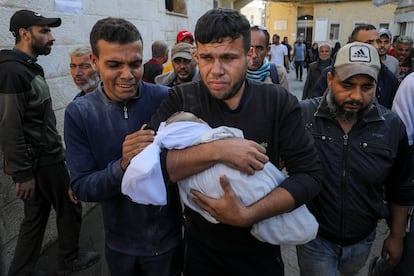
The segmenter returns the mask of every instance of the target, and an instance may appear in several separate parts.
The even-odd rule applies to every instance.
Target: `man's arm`
[[[27,140],[25,137],[23,124],[25,116],[26,103],[27,95],[30,91],[30,84],[23,80],[13,71],[8,74],[1,76],[2,81],[0,95],[0,149],[3,153],[5,166],[4,171],[13,177],[14,181],[21,183],[28,181],[33,180],[33,157],[31,154],[31,147],[27,144]]]
[[[312,136],[305,129],[301,111],[296,98],[292,95],[285,91],[279,91],[280,101],[280,111],[283,117],[277,127],[275,127],[275,137],[280,137],[281,140],[279,144],[281,156],[286,163],[289,173],[289,177],[281,183],[281,186],[275,189],[259,201],[247,207],[237,198],[225,178],[221,177],[220,181],[224,191],[224,196],[218,199],[209,198],[194,190],[195,201],[202,208],[207,211],[220,221],[224,223],[242,227],[254,224],[256,222],[288,211],[303,204],[315,196],[320,190],[319,176],[320,170],[320,165],[314,145]],[[218,152],[230,158],[234,153],[233,149],[226,150],[235,142],[231,142],[228,147],[216,148]],[[235,157],[235,164],[241,163],[241,158]],[[195,150],[193,154],[198,154]],[[190,175],[197,172],[191,172]]]
[[[3,153],[5,162],[4,172],[12,176],[15,183],[16,196],[20,199],[24,200],[28,200],[32,198],[35,188],[36,183],[33,174],[33,163],[34,157],[31,153],[30,146],[26,144],[27,140],[24,133],[23,121],[25,117],[26,97],[27,89],[31,87],[27,81],[14,72],[8,72],[1,76],[2,82],[0,96],[0,149]]]
[[[390,233],[388,237],[384,241],[382,251],[382,257],[388,259],[387,265],[390,267],[397,265],[401,257],[403,249],[403,243],[405,235],[405,231],[407,223],[407,207],[403,206],[398,206],[394,204],[391,204],[391,218]]]
[[[73,191],[78,199],[82,201],[96,202],[103,201],[121,194],[121,181],[125,170],[131,159],[153,141],[154,130],[143,130],[144,126],[139,130],[123,138],[119,136],[110,138],[106,137],[106,139],[113,139],[108,143],[114,143],[113,148],[118,150],[118,152],[112,152],[113,156],[106,157],[109,161],[96,160],[103,158],[99,151],[104,150],[93,146],[97,142],[93,139],[102,139],[102,137],[96,137],[96,132],[88,133],[89,128],[87,121],[83,116],[89,116],[84,114],[83,110],[78,109],[77,104],[73,102],[66,108],[64,125],[65,129],[66,157],[68,167],[71,174],[71,183]],[[100,128],[105,128],[102,124]]]
[[[254,171],[263,169],[264,165],[269,159],[265,153],[265,149],[256,142],[240,138],[230,138],[213,141],[209,143],[202,144],[184,149],[180,150],[172,150],[168,152],[166,161],[167,163],[167,170],[171,181],[176,182],[182,179],[202,171],[212,166],[217,163],[223,163],[228,166],[246,173],[252,175]]]
[[[192,191],[194,197],[193,201],[207,212],[219,222],[239,227],[247,227],[267,218],[290,211],[295,207],[295,201],[292,195],[284,188],[277,188],[261,199],[249,206],[245,206],[235,194],[226,176],[222,175],[220,178],[220,183],[225,195],[218,199],[210,198],[195,190]]]
[[[406,127],[409,145],[414,145],[414,110],[413,106],[414,100],[414,73],[409,74],[401,83],[398,89],[393,102],[392,109],[401,119]]]
[[[290,69],[289,65],[290,67],[290,62],[287,55],[284,55],[285,68],[286,68],[287,73],[289,73]]]

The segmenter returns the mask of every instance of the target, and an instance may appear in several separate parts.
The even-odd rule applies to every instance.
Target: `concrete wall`
[[[55,44],[50,55],[39,57],[39,62],[44,68],[47,80],[49,85],[58,122],[58,128],[62,133],[64,111],[66,106],[73,98],[77,92],[77,88],[73,84],[69,74],[69,50],[75,46],[88,43],[90,29],[97,20],[109,16],[126,18],[135,24],[141,32],[144,42],[144,60],[148,60],[151,56],[151,43],[155,40],[166,40],[171,48],[175,42],[176,33],[182,29],[187,29],[193,32],[197,20],[204,12],[213,7],[213,0],[186,1],[187,7],[187,15],[183,15],[166,12],[164,0],[82,0],[83,7],[81,15],[56,12],[55,0],[2,0],[0,4],[0,48],[11,48],[14,44],[14,40],[9,30],[9,19],[16,10],[23,9],[30,9],[39,12],[48,17],[61,17],[63,24],[58,28],[53,28],[52,32],[56,39]],[[0,153],[0,270],[0,275],[6,275],[13,253],[19,226],[22,216],[22,201],[16,200],[13,183],[10,178],[2,173],[2,157]],[[56,231],[54,223],[54,216],[52,211],[44,244],[52,242],[56,239]]]

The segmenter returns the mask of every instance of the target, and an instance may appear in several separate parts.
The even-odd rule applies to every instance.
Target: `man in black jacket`
[[[413,189],[407,181],[410,168],[410,163],[407,136],[404,125],[396,114],[378,104],[375,97],[376,83],[381,65],[377,50],[369,44],[354,42],[346,45],[338,51],[332,72],[327,75],[328,87],[323,97],[302,101],[301,105],[307,127],[315,139],[315,144],[323,166],[322,191],[307,205],[320,224],[318,238],[304,245],[297,246],[298,259],[301,275],[337,275],[339,270],[343,275],[355,275],[364,265],[375,237],[376,226],[379,219],[386,218],[390,219],[390,233],[383,244],[383,257],[387,256],[387,265],[391,267],[396,265],[401,257],[407,214],[407,207],[413,203]],[[383,201],[388,201],[388,207]]]
[[[216,224],[209,222],[198,213],[186,207],[184,211],[185,241],[184,274],[189,276],[240,275],[283,275],[284,271],[279,246],[259,241],[249,233],[252,225],[269,217],[288,212],[312,199],[319,191],[319,180],[320,166],[311,135],[306,132],[297,98],[277,85],[245,79],[248,65],[248,55],[251,50],[251,34],[249,21],[238,12],[230,9],[212,9],[204,14],[197,22],[195,32],[197,47],[194,57],[198,63],[201,80],[173,87],[149,123],[150,128],[158,129],[158,125],[174,113],[182,110],[191,112],[213,127],[224,125],[235,127],[242,130],[246,139],[230,138],[215,141],[180,150],[170,150],[166,155],[166,165],[169,181],[174,182],[207,169],[217,163],[223,163],[244,173],[252,175],[258,170],[262,170],[264,165],[268,160],[277,166],[282,158],[290,175],[279,186],[255,203],[245,206],[234,193],[226,177],[222,175],[210,180],[221,184],[224,192],[223,198],[215,199],[209,198],[197,191],[193,192],[193,200],[197,205],[205,210],[220,223]]]
[[[67,193],[69,186],[69,177],[64,160],[64,151],[61,138],[56,129],[56,121],[52,106],[51,98],[42,67],[35,62],[38,55],[48,55],[55,40],[51,33],[51,27],[58,27],[61,23],[61,18],[46,18],[35,12],[27,10],[19,10],[10,19],[10,30],[15,37],[16,43],[13,50],[1,50],[0,55],[0,148],[4,154],[4,171],[12,177],[16,185],[16,194],[24,203],[24,216],[19,233],[13,260],[10,267],[9,275],[31,275],[39,257],[43,238],[51,207],[55,208],[59,248],[59,272],[65,274],[86,268],[100,260],[96,252],[88,252],[80,253],[78,242],[80,230],[82,210],[80,204],[72,204]]]

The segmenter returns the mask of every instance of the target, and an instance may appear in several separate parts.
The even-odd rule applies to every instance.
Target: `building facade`
[[[392,33],[396,32],[394,22],[394,13],[397,7],[397,3],[391,3],[379,6],[373,5],[372,1],[346,1],[342,2],[305,3],[291,2],[266,2],[265,14],[265,25],[271,35],[277,33],[282,37],[287,36],[290,42],[294,42],[299,36],[303,37],[305,41],[334,44],[338,41],[343,45],[348,41],[348,38],[355,26],[368,23],[380,28],[388,28]]]

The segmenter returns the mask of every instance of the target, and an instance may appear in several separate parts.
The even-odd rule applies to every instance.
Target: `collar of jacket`
[[[94,93],[97,93],[99,98],[106,104],[115,104],[123,106],[125,106],[131,101],[136,100],[140,97],[139,92],[144,90],[145,89],[141,88],[147,84],[143,81],[140,81],[137,94],[136,96],[132,97],[126,102],[117,102],[112,100],[108,98],[104,91],[104,86],[102,81],[101,80],[98,86],[98,87]]]
[[[369,123],[373,122],[384,121],[385,119],[380,108],[380,106],[375,96],[374,95],[373,100],[374,100],[373,107],[362,116],[362,118],[359,118],[358,121],[359,123],[361,121],[365,123]],[[328,88],[320,99],[320,103],[315,113],[315,117],[319,117],[329,119],[335,121],[337,121],[336,120],[330,110],[329,110],[326,97],[327,97],[327,94]]]

